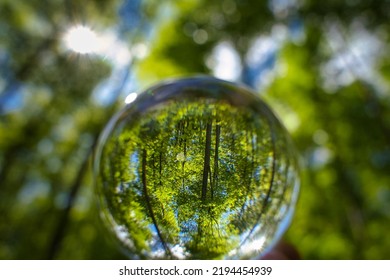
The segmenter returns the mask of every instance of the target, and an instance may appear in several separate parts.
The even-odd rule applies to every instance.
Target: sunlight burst
[[[95,32],[88,27],[79,25],[70,28],[67,32],[64,37],[64,41],[67,48],[75,52],[82,54],[94,53],[98,51],[99,45],[98,38]]]

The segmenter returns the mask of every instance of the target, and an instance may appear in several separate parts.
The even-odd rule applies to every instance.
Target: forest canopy
[[[390,0],[315,1],[311,0],[273,0],[263,1],[233,0],[211,1],[94,0],[84,3],[73,1],[1,0],[0,5],[0,217],[0,259],[113,259],[126,257],[106,235],[99,218],[92,174],[92,163],[98,137],[113,114],[122,108],[132,92],[139,92],[163,79],[199,74],[211,75],[251,87],[276,113],[291,135],[302,162],[301,191],[295,215],[285,238],[296,246],[304,259],[389,259],[390,240],[387,236],[390,229],[390,97],[389,93],[390,65],[389,41],[390,37]],[[181,136],[178,143],[159,147],[176,153],[178,164],[191,169],[184,146],[193,133],[206,133],[209,126],[215,134],[209,141],[215,146],[218,126],[230,119],[225,115],[208,126],[208,120],[199,120],[201,129],[190,132],[184,117],[174,121]],[[134,156],[145,157],[146,174],[158,171],[158,152],[140,152]],[[167,213],[163,222],[174,238],[178,223]],[[134,235],[141,249],[148,236],[139,224]],[[125,135],[118,140],[117,149],[132,148],[119,143],[132,135]],[[250,150],[244,148],[233,156],[232,161],[245,160],[239,153]],[[256,180],[256,176],[243,176],[240,180]],[[215,161],[211,161],[210,175],[215,169]],[[109,180],[116,180],[116,174],[107,174]],[[220,138],[229,131],[221,127]],[[221,141],[219,145],[230,145],[230,141]],[[220,157],[227,156],[222,146]],[[168,164],[163,172],[171,172]],[[156,139],[156,146],[164,144]],[[184,180],[192,180],[184,174]],[[226,180],[222,174],[218,180]],[[151,203],[166,203],[156,200]]]

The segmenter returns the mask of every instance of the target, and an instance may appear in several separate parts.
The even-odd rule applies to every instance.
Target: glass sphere
[[[101,215],[106,226],[131,259],[255,259],[267,252],[279,239],[290,223],[298,192],[299,180],[296,155],[287,132],[266,104],[253,93],[244,87],[210,77],[194,77],[163,82],[141,93],[110,120],[102,134],[97,148],[94,166],[96,186],[100,204]]]

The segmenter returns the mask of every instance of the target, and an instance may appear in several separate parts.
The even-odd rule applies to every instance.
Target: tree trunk
[[[158,225],[156,218],[154,214],[152,205],[149,194],[148,193],[146,177],[146,162],[147,154],[146,149],[143,149],[142,154],[142,176],[141,174],[144,194],[145,199],[147,208],[149,212],[149,214],[155,227],[157,234],[167,254],[167,255],[171,256],[171,253],[166,243],[165,242]]]
[[[206,126],[206,134],[205,153],[204,160],[203,177],[202,186],[201,199],[204,203],[206,199],[207,189],[208,173],[210,169],[211,146],[211,138],[212,124],[210,121]]]
[[[212,185],[211,192],[211,196],[212,200],[214,197],[214,191],[217,186],[218,188],[218,172],[219,164],[218,166],[219,158],[219,151],[220,135],[221,129],[220,125],[216,125],[216,137],[215,142],[214,161],[214,167]]]
[[[182,186],[184,189],[185,185],[185,164],[187,156],[187,148],[186,139],[184,139],[184,159],[182,163]]]

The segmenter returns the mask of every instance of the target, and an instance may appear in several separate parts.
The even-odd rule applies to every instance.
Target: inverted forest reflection
[[[211,79],[195,79],[162,86],[146,93],[118,115],[114,125],[109,126],[110,134],[102,143],[98,179],[103,212],[109,228],[126,249],[131,258],[193,259],[256,258],[284,231],[289,221],[294,201],[297,172],[292,149],[285,131],[261,101],[241,90],[234,92],[231,85]],[[201,82],[196,89],[191,84]],[[215,83],[217,87],[210,87],[210,83]]]

